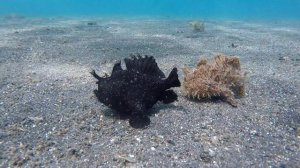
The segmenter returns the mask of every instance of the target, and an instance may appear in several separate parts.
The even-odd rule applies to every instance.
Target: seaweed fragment
[[[222,54],[218,54],[212,59],[214,60],[209,61],[206,59],[201,59],[197,66],[194,70],[191,70],[186,67],[183,68],[184,75],[184,79],[182,87],[183,94],[188,97],[198,99],[208,99],[216,97],[218,98],[222,98],[231,105],[235,107],[237,106],[237,102],[235,101],[235,97],[241,97],[245,95],[245,74],[241,70],[240,62],[239,57],[226,56]]]
[[[114,66],[110,76],[101,77],[96,74],[94,70],[90,73],[97,79],[98,89],[93,91],[100,102],[113,109],[123,118],[129,118],[130,125],[135,128],[143,128],[150,124],[149,112],[148,111],[157,101],[161,101],[166,104],[177,100],[177,94],[169,88],[180,86],[180,82],[178,79],[177,69],[174,67],[169,76],[166,79],[163,72],[159,68],[153,56],[147,56],[143,57],[139,55],[132,55],[132,59],[126,58],[124,60],[127,69],[123,70],[121,66],[121,62],[117,62]]]

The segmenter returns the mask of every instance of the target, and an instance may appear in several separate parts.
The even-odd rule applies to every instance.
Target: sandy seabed
[[[115,18],[10,18],[0,17],[0,163],[0,167],[59,167],[203,167],[298,167],[300,163],[300,22],[282,22],[205,20],[205,32],[193,32],[188,23],[192,20],[161,18],[133,18],[129,19]],[[93,91],[97,86],[89,71],[94,69],[101,74],[110,72],[115,62],[129,56],[132,52],[155,56],[159,66],[167,75],[174,66],[179,67],[179,76],[182,81],[183,75],[181,69],[186,65],[192,68],[202,57],[212,58],[215,53],[239,56],[244,70],[247,71],[246,96],[238,100],[238,107],[234,108],[223,101],[206,101],[202,102],[192,101],[181,96],[180,88],[174,89],[179,96],[178,102],[167,105],[159,103],[153,108],[150,127],[143,129],[134,129],[130,127],[127,120],[119,120],[112,111],[96,100]]]

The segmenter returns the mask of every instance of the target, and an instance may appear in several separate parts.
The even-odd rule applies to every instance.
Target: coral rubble
[[[237,106],[237,102],[235,101],[235,97],[241,97],[245,95],[245,74],[241,70],[240,62],[239,57],[226,56],[222,54],[218,54],[210,61],[203,59],[198,63],[197,67],[193,70],[188,69],[187,67],[183,68],[184,76],[184,80],[182,86],[182,90],[184,95],[188,97],[199,99],[206,99],[214,97],[222,98],[230,104],[235,107]]]

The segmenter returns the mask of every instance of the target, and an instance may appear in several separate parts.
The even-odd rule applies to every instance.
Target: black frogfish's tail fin
[[[167,79],[165,79],[165,81],[169,88],[170,87],[179,87],[181,85],[179,79],[178,80],[177,68],[175,68],[177,67],[173,68]]]
[[[150,124],[150,118],[148,116],[141,114],[132,114],[129,120],[130,127],[131,125],[134,129],[135,128],[139,129],[144,128]]]

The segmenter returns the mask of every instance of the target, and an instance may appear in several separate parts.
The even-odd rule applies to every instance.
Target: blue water
[[[300,20],[300,0],[0,0],[0,15],[15,14],[34,16],[113,16],[152,16],[175,17],[191,17],[214,18],[248,19],[279,19]]]

